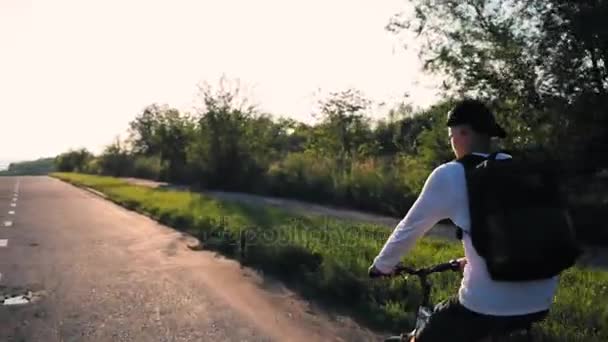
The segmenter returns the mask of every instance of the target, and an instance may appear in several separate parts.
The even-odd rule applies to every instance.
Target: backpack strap
[[[500,152],[496,152],[487,157],[474,154],[469,154],[455,160],[457,162],[463,165],[465,172],[465,178],[468,190],[470,190],[468,184],[469,174],[470,170],[475,169],[478,165],[491,158],[496,158],[496,155]],[[458,240],[462,240],[464,231],[461,227],[456,226],[457,230],[456,231],[456,237]]]
[[[498,153],[494,153],[487,158],[479,155],[473,154],[469,154],[455,160],[457,162],[461,163],[464,167],[466,172],[475,167],[484,161],[488,159],[493,155]]]

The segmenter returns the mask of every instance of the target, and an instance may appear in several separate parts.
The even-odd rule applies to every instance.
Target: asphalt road
[[[298,341],[369,341],[378,338],[349,320],[332,318],[318,311],[281,286],[240,267],[234,262],[220,258],[209,252],[192,251],[187,248],[188,237],[145,217],[128,211],[85,191],[48,177],[0,177],[0,305],[0,330],[0,341]],[[10,305],[23,299],[20,295],[27,295],[21,305]]]

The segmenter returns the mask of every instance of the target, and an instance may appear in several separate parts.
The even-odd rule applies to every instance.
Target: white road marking
[[[6,239],[0,239],[0,247],[7,247],[8,243],[8,240]]]
[[[23,295],[19,295],[19,296],[9,298],[4,300],[3,304],[6,305],[20,305],[27,304],[31,301],[28,298]]]
[[[16,207],[16,203],[11,203],[11,207]]]
[[[7,213],[10,215],[15,215],[15,211],[12,210]]]
[[[11,221],[5,221],[4,224],[5,227],[11,227],[13,224],[13,222]]]
[[[0,283],[2,279],[2,274],[0,272]]]

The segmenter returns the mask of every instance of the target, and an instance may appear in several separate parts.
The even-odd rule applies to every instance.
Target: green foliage
[[[4,171],[0,171],[0,176],[10,176],[33,175],[45,175],[51,172],[55,171],[56,166],[53,158],[41,158],[36,160],[13,163],[9,164],[8,169]]]
[[[99,157],[98,160],[98,167],[102,174],[120,177],[128,175],[132,167],[131,157],[128,152],[118,139],[115,142],[107,146]]]
[[[374,130],[375,138],[379,145],[380,151],[378,153],[384,156],[388,155],[391,156],[399,153],[408,154],[415,154],[418,147],[418,136],[426,129],[430,129],[430,122],[427,116],[413,110],[411,106],[401,103],[395,108],[389,110],[388,116],[388,120],[379,120],[378,124]]]
[[[404,174],[405,169],[390,159],[370,158],[353,161],[350,166],[348,172],[340,171],[337,162],[332,158],[318,155],[309,150],[301,153],[290,153],[282,160],[270,166],[266,179],[268,183],[268,191],[273,195],[298,198],[317,203],[335,204],[393,215],[400,217],[412,201],[412,192],[405,178],[410,177],[411,173]]]
[[[274,120],[267,114],[259,113],[238,96],[238,90],[221,87],[217,92],[209,87],[200,89],[204,105],[198,109],[198,117],[193,119],[165,106],[152,105],[133,121],[129,145],[117,140],[106,148],[96,159],[89,154],[83,167],[77,168],[82,172],[118,176],[132,176],[218,189],[251,192],[289,197],[403,217],[422,188],[430,172],[441,163],[451,160],[453,156],[445,124],[446,115],[455,100],[449,99],[439,102],[427,109],[415,111],[404,103],[389,111],[389,120],[379,122],[374,127],[366,114],[368,101],[354,90],[331,94],[327,99],[320,102],[322,121],[312,126],[285,119]],[[584,213],[602,213],[605,208],[597,203],[578,205],[576,199],[573,210],[579,235],[587,241],[605,241],[608,229],[593,228]],[[500,147],[514,149],[515,153],[541,153],[557,154],[554,149],[544,146],[541,131],[530,130],[538,144],[532,144],[524,138],[514,137]],[[516,124],[516,117],[500,122],[507,126]],[[514,111],[518,104],[513,103],[513,109],[503,104],[505,112]],[[57,159],[69,161],[74,152]],[[582,188],[580,184],[568,191],[575,192]]]
[[[187,151],[187,159],[197,177],[195,181],[202,186],[211,187],[219,187],[229,189],[244,189],[251,190],[252,183],[248,180],[254,179],[262,174],[264,169],[258,162],[265,160],[264,153],[269,149],[269,145],[252,143],[257,140],[254,128],[262,126],[263,121],[269,122],[263,117],[257,117],[255,107],[246,105],[245,100],[240,98],[238,94],[239,89],[227,89],[223,79],[219,89],[215,90],[210,86],[201,87],[199,95],[202,99],[203,105],[200,109],[194,141]],[[260,137],[267,138],[273,134],[262,131]]]
[[[161,147],[163,143],[160,134],[160,127],[163,114],[168,108],[160,106],[157,104],[153,104],[148,106],[131,122],[129,131],[133,152],[137,154],[150,155],[154,155],[160,153]]]
[[[86,164],[83,172],[85,173],[94,174],[102,174],[103,170],[100,164],[100,159],[98,158],[92,158]]]
[[[176,109],[154,104],[145,108],[130,124],[130,139],[133,154],[142,156],[145,158],[158,157],[160,166],[156,166],[152,160],[146,160],[147,165],[139,164],[137,172],[147,174],[151,172],[154,177],[172,181],[179,181],[189,177],[186,168],[187,148],[194,140],[195,124],[190,115],[181,113]],[[142,171],[142,166],[148,169]]]
[[[358,91],[354,89],[348,89],[348,90],[336,93],[331,93],[328,98],[320,101],[320,109],[321,123],[316,127],[316,132],[309,148],[313,149],[324,155],[330,155],[338,159],[338,164],[343,164],[363,153],[368,152],[373,152],[374,148],[371,146],[374,142],[371,130],[369,124],[370,120],[365,114],[371,102],[367,99]]]
[[[135,177],[140,178],[155,180],[160,180],[162,172],[162,163],[160,157],[156,156],[135,156],[133,162],[133,170],[131,175]]]
[[[391,232],[384,227],[355,223],[314,216],[291,215],[278,209],[221,202],[197,193],[160,190],[137,186],[113,178],[61,173],[55,177],[80,185],[91,187],[108,195],[111,200],[154,217],[165,223],[199,236],[204,247],[238,259],[243,263],[279,277],[306,296],[342,311],[352,313],[374,326],[399,331],[414,324],[414,310],[419,303],[421,291],[417,282],[400,279],[372,280],[367,277],[367,268]],[[537,327],[535,332],[542,341],[605,341],[608,337],[608,307],[597,304],[608,302],[608,272],[574,267],[563,274],[553,309],[548,320]],[[462,255],[462,247],[459,243],[425,237],[404,258],[404,263],[418,267],[440,262]],[[453,295],[459,286],[460,278],[457,273],[442,273],[433,277],[432,299],[438,301]]]
[[[273,164],[269,168],[267,177],[269,184],[269,189],[274,195],[293,196],[297,196],[306,200],[319,201],[330,196],[334,196],[336,187],[336,183],[334,179],[337,169],[336,163],[334,159],[317,155],[311,151],[290,153],[283,159]]]
[[[454,1],[434,0],[411,0],[415,9],[411,16],[395,15],[386,28],[395,33],[407,32],[415,34],[421,46],[420,55],[427,71],[441,74],[447,77],[444,85],[445,95],[471,95],[486,99],[494,105],[500,120],[510,134],[505,146],[511,149],[523,149],[534,145],[543,147],[546,153],[552,154],[576,166],[577,172],[591,172],[608,166],[608,158],[605,151],[608,146],[608,116],[604,109],[608,103],[608,25],[605,19],[608,14],[608,2],[601,0],[590,1],[538,0],[499,0],[495,1],[475,0]]]
[[[93,154],[83,148],[82,149],[72,150],[62,154],[58,155],[55,159],[55,165],[57,170],[61,172],[85,172],[88,163],[94,158]]]

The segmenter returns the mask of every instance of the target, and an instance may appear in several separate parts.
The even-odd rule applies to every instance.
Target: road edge
[[[81,187],[81,188],[94,194],[104,199],[108,200],[108,196],[92,188],[88,187]]]
[[[50,177],[68,185],[70,185],[78,189],[83,190],[111,203],[124,210],[144,216],[149,219],[153,221],[157,224],[180,233],[184,235],[193,240],[197,241],[197,245],[187,245],[188,248],[192,250],[202,250],[202,244],[199,238],[194,235],[189,231],[180,229],[177,228],[160,221],[158,218],[145,211],[136,209],[137,208],[131,208],[105,194],[90,187],[82,185],[76,182],[71,182],[67,180],[57,177],[49,175]]]

